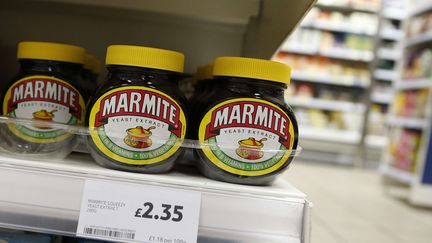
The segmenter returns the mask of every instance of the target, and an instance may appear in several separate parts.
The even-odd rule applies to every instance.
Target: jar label
[[[89,124],[92,139],[99,150],[112,159],[123,163],[137,165],[145,165],[160,162],[172,156],[179,148],[186,132],[186,121],[184,112],[178,103],[165,93],[150,88],[138,86],[127,86],[118,88],[111,90],[98,98],[91,110],[89,120]]]
[[[288,115],[279,107],[269,102],[263,100],[252,98],[240,98],[228,100],[213,107],[206,113],[201,122],[199,128],[199,139],[203,152],[209,160],[221,169],[234,174],[248,176],[259,176],[271,173],[282,167],[291,155],[294,144],[295,134],[297,131]]]
[[[36,125],[8,124],[9,130],[15,135],[26,141],[37,143],[50,143],[62,141],[73,135],[63,129],[56,128],[46,124],[43,122],[52,122],[64,124],[75,125],[82,124],[85,117],[85,104],[83,98],[77,89],[65,81],[53,77],[45,76],[29,76],[15,82],[6,92],[3,102],[3,114],[12,118],[26,119],[40,121],[45,121]]]

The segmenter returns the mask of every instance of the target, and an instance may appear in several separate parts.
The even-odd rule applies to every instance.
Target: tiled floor
[[[385,195],[377,172],[371,171],[366,171],[349,168],[296,161],[286,173],[284,177],[308,195],[314,206],[312,210],[312,243],[432,243],[432,210],[422,209],[413,207],[404,202]]]

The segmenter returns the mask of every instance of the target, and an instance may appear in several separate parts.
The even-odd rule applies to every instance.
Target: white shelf
[[[351,76],[333,76],[326,74],[314,72],[293,71],[291,74],[291,79],[301,81],[305,81],[309,82],[326,84],[346,86],[350,86],[364,88],[369,86],[371,80],[359,79],[357,77]]]
[[[374,58],[373,52],[372,51],[360,50],[345,48],[328,48],[330,49],[320,50],[319,53],[322,56],[346,60],[356,61],[369,62]]]
[[[407,38],[406,42],[405,43],[406,46],[410,46],[422,44],[427,43],[432,41],[432,31],[428,31],[428,32],[412,37]]]
[[[303,107],[326,110],[346,112],[365,112],[365,105],[358,103],[346,102],[348,101],[329,100],[312,98],[294,97],[287,97],[286,99],[288,103],[292,106],[296,106]]]
[[[414,79],[405,79],[395,84],[395,89],[398,90],[408,90],[417,89],[428,88],[432,87],[432,78],[418,78]]]
[[[398,41],[402,40],[404,37],[404,33],[402,30],[394,29],[384,29],[386,28],[382,29],[380,33],[380,37],[384,39]]]
[[[243,56],[269,59],[287,36],[296,27],[307,11],[312,7],[314,0],[273,1],[247,0],[221,0],[217,1],[209,0],[161,0],[157,1],[129,0],[19,0],[12,1],[2,1],[0,16],[0,29],[8,29],[8,35],[3,35],[1,41],[3,50],[0,62],[4,63],[15,58],[16,43],[23,40],[42,40],[62,42],[81,45],[101,60],[104,60],[107,46],[114,43],[142,45],[180,51],[186,55],[186,72],[195,72],[197,66],[207,63],[218,56],[225,55]],[[8,62],[4,76],[12,76],[16,67],[13,62]],[[61,35],[52,30],[64,25],[67,30]]]
[[[385,81],[393,81],[397,79],[397,72],[393,70],[391,70],[377,69],[376,71],[375,69],[373,76],[377,79]]]
[[[384,104],[388,104],[392,102],[394,97],[395,96],[391,93],[373,92],[371,96],[371,98],[372,102],[377,103]]]
[[[339,47],[324,49],[320,49],[314,46],[310,47],[303,44],[291,44],[293,45],[288,45],[281,48],[281,51],[286,52],[298,54],[309,55],[317,55],[325,57],[344,60],[353,61],[365,62],[369,62],[375,57],[372,51],[363,50],[359,50],[347,48]]]
[[[375,35],[377,31],[376,28],[371,28],[367,26],[361,25],[356,25],[352,23],[345,22],[341,22],[325,21],[316,20],[314,21],[310,21],[302,23],[300,26],[306,28],[314,28],[316,29],[329,31],[336,32],[342,32],[363,35],[367,35],[371,36]]]
[[[383,148],[387,145],[388,141],[387,137],[378,135],[366,135],[365,140],[365,144],[369,147],[382,149]]]
[[[381,59],[390,60],[396,61],[402,57],[402,52],[399,50],[392,49],[386,48],[379,48],[377,52],[377,57]]]
[[[44,161],[35,161],[0,157],[0,216],[0,226],[19,229],[69,235],[74,235],[77,224],[84,183],[86,179],[107,180],[115,182],[127,182],[142,185],[149,185],[197,191],[202,193],[201,207],[199,227],[199,242],[213,241],[258,242],[283,242],[298,243],[303,242],[303,231],[307,231],[304,225],[307,221],[309,205],[304,194],[280,178],[273,186],[263,187],[243,186],[219,182],[207,179],[195,174],[186,174],[177,172],[161,175],[151,175],[123,172],[106,169],[95,165],[88,155],[80,154],[74,154],[64,160]]]
[[[385,176],[395,180],[401,183],[409,185],[413,182],[414,176],[411,172],[402,170],[394,167],[394,166],[386,164],[380,167],[380,172]]]
[[[360,142],[361,136],[360,132],[356,131],[341,130],[331,129],[318,128],[301,126],[299,132],[300,139],[316,140],[330,142],[334,143],[351,144],[357,144]]]
[[[426,126],[428,125],[428,121],[426,119],[414,118],[397,117],[393,116],[388,116],[387,121],[386,121],[388,125],[394,126],[410,128],[415,129],[422,129]]]
[[[383,17],[388,19],[399,20],[403,20],[407,18],[407,14],[405,9],[385,8],[383,8],[382,13]]]
[[[428,11],[431,10],[432,10],[432,2],[428,1],[423,1],[420,5],[416,5],[411,11],[409,14],[410,16],[414,16]]]
[[[281,51],[286,52],[298,54],[309,55],[318,55],[319,49],[319,47],[313,46],[308,46],[304,44],[301,44],[289,42],[288,43],[283,45],[281,49]]]

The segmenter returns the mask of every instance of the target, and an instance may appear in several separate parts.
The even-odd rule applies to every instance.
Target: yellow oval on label
[[[140,86],[128,86],[113,89],[107,92],[97,99],[91,109],[89,119],[89,124],[92,141],[101,152],[111,159],[122,163],[136,165],[146,165],[161,162],[174,154],[180,147],[186,132],[186,120],[184,112],[180,106],[176,101],[166,94],[157,90]]]
[[[208,111],[200,122],[199,131],[199,139],[204,155],[214,164],[221,169],[234,174],[246,176],[261,176],[274,172],[285,164],[288,160],[296,143],[297,135],[296,137],[297,128],[294,127],[291,116],[279,107],[267,101],[253,98],[238,98],[228,100],[218,104],[213,107]]]
[[[5,94],[3,102],[3,114],[8,117],[53,122],[71,125],[78,125],[82,124],[85,117],[85,103],[83,98],[79,91],[70,84],[62,80],[48,76],[30,76],[21,79],[12,84]],[[8,124],[8,129],[15,135],[24,140],[35,143],[52,143],[62,141],[73,135],[62,129],[53,128],[48,125],[34,125]]]

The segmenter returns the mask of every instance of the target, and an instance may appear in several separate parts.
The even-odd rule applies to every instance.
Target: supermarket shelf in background
[[[373,92],[371,96],[371,98],[372,102],[382,104],[388,104],[392,102],[394,97],[395,96],[391,93],[375,92]]]
[[[423,4],[419,5],[412,9],[412,11],[408,14],[411,16],[417,15],[428,11],[431,10],[432,10],[432,2],[428,1],[423,1]]]
[[[387,145],[388,141],[387,137],[380,135],[366,135],[365,139],[365,143],[368,147],[379,148],[383,148]]]
[[[365,88],[369,86],[370,82],[370,80],[365,80],[359,79],[353,76],[333,76],[326,74],[322,74],[314,72],[309,72],[293,71],[291,74],[291,79],[301,81],[326,84],[346,86],[350,86],[354,87]]]
[[[401,58],[402,56],[402,52],[399,50],[387,48],[379,48],[377,52],[377,57],[381,59],[389,60],[393,60],[395,61]]]
[[[374,57],[374,55],[372,51],[363,50],[359,50],[347,48],[328,48],[330,49],[320,50],[319,53],[322,56],[340,59],[345,60],[358,61],[367,62],[371,61]]]
[[[380,10],[379,9],[370,7],[350,5],[334,5],[319,3],[318,3],[314,6],[319,8],[346,12],[344,11],[353,12],[359,12],[376,13]]]
[[[428,120],[427,119],[413,118],[398,117],[389,115],[386,122],[388,125],[416,129],[423,129],[428,124]]]
[[[290,53],[308,55],[317,55],[325,57],[343,60],[352,61],[367,62],[371,61],[374,57],[373,51],[352,49],[348,48],[338,47],[336,48],[320,49],[317,47],[310,47],[300,44],[295,44],[293,45],[288,45],[281,48],[281,51]]]
[[[430,42],[432,41],[432,31],[428,31],[428,32],[412,37],[407,38],[406,42],[405,43],[406,46],[411,46],[425,43]]]
[[[338,143],[349,144],[357,144],[360,142],[361,136],[360,132],[358,131],[339,130],[333,129],[314,128],[312,127],[300,126],[299,133],[300,139],[318,140],[323,141]]]
[[[392,29],[384,29],[386,28],[382,29],[380,33],[380,37],[384,39],[398,41],[402,40],[404,36],[404,32],[402,30]]]
[[[109,180],[115,183],[122,183],[126,182],[138,185],[158,186],[164,188],[180,189],[201,192],[202,196],[198,238],[204,237],[215,241],[242,242],[284,242],[297,243],[302,242],[305,219],[307,215],[308,204],[305,195],[281,179],[277,180],[274,185],[267,187],[258,187],[237,185],[210,180],[194,173],[188,174],[177,172],[160,175],[151,175],[124,172],[106,169],[96,165],[87,154],[72,154],[69,158],[49,161],[35,161],[20,159],[13,159],[0,156],[0,215],[0,226],[9,228],[68,235],[74,236],[77,225],[84,183],[86,179]],[[275,213],[270,213],[262,208],[270,209]]]
[[[397,72],[393,70],[392,70],[379,69],[375,70],[373,74],[376,79],[387,81],[392,81],[396,80],[397,76]]]
[[[317,55],[319,51],[319,47],[312,46],[308,46],[304,44],[300,44],[292,43],[288,42],[287,44],[281,47],[281,51],[283,52],[287,52],[296,54],[313,55]]]
[[[408,185],[412,183],[414,179],[414,177],[413,173],[399,169],[391,165],[387,164],[386,165],[382,165],[380,168],[380,172],[385,176],[395,180],[401,183],[406,184]]]
[[[330,100],[314,98],[292,97],[287,97],[287,102],[292,106],[311,108],[318,109],[334,111],[349,112],[365,112],[365,105],[360,103],[354,103],[346,101]]]
[[[299,27],[307,28],[311,28],[328,31],[337,32],[341,32],[354,34],[365,35],[374,36],[377,32],[376,28],[365,28],[365,26],[355,26],[354,24],[346,22],[342,22],[338,23],[333,21],[317,20],[313,20],[315,21],[310,21],[302,23]]]
[[[396,90],[408,90],[417,89],[428,88],[432,87],[432,78],[417,78],[413,79],[404,79],[401,81],[396,83],[394,87],[395,87]]]
[[[403,20],[407,18],[407,15],[406,10],[402,9],[388,8],[383,8],[382,13],[383,17],[384,17],[388,19],[399,20]]]

